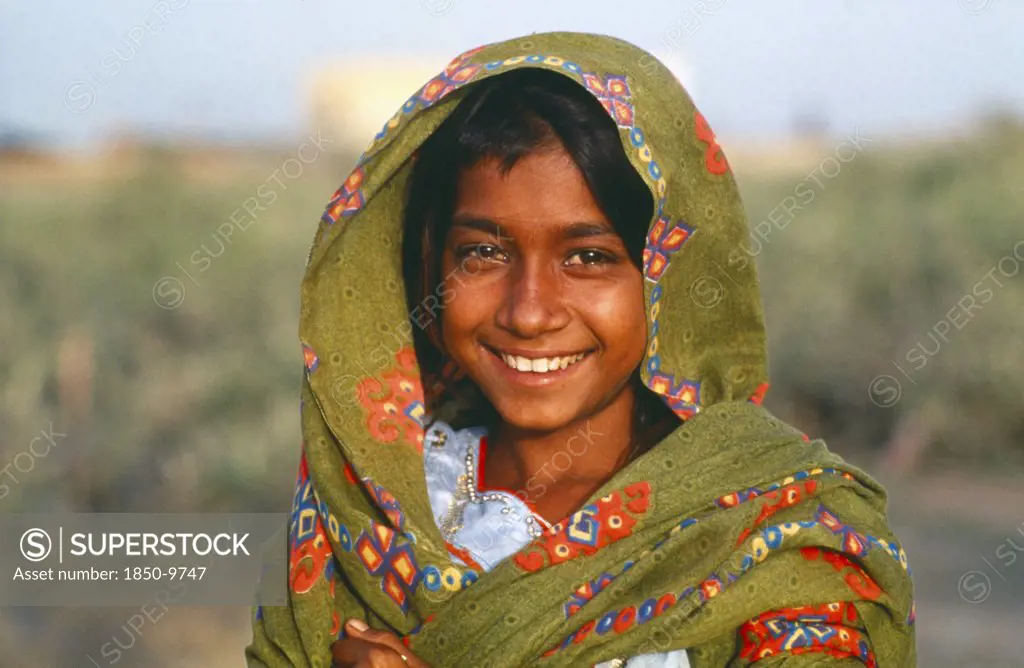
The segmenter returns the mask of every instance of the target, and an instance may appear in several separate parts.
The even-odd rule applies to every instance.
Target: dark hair
[[[538,68],[527,68],[496,76],[471,86],[462,102],[418,150],[410,177],[404,216],[403,269],[409,310],[428,302],[442,283],[441,252],[451,225],[460,174],[485,159],[496,159],[503,174],[511,170],[519,159],[532,152],[560,146],[573,158],[599,207],[622,238],[632,261],[640,269],[648,227],[654,213],[654,200],[649,188],[627,159],[616,124],[595,97],[567,76]],[[493,408],[468,379],[459,379],[443,348],[439,327],[441,312],[424,327],[414,327],[414,342],[423,379],[429,413],[438,418],[440,408],[452,401],[464,411],[459,416],[477,424],[490,424],[496,416]],[[642,385],[638,372],[634,381],[638,384],[637,439],[644,448],[665,435],[647,433],[653,426],[667,434],[679,421],[664,402]]]

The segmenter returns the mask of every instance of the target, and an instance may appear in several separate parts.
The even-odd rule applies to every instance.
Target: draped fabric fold
[[[288,545],[290,606],[254,608],[252,644],[245,650],[249,666],[330,666],[330,646],[350,616],[398,633],[415,653],[434,667],[581,666],[654,652],[687,648],[693,667],[855,665],[901,668],[915,665],[912,586],[906,557],[885,521],[885,493],[874,480],[759,406],[767,381],[764,327],[753,257],[748,252],[746,219],[729,163],[707,122],[673,75],[648,53],[615,38],[577,33],[545,33],[481,47],[461,55],[411,97],[378,133],[328,205],[315,236],[303,284],[300,335],[305,362],[302,396],[302,449]],[[560,71],[595,95],[618,125],[625,151],[657,202],[643,257],[649,335],[641,379],[684,420],[674,433],[618,472],[572,515],[485,574],[454,560],[432,516],[423,470],[424,431],[428,418],[411,332],[449,302],[439,299],[408,311],[401,271],[402,213],[410,165],[417,148],[456,106],[473,83],[524,66]]]

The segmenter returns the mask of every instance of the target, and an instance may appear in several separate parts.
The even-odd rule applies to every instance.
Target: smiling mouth
[[[589,352],[581,352],[569,355],[551,356],[527,357],[520,355],[516,355],[496,349],[491,349],[492,353],[501,360],[510,368],[519,372],[539,374],[552,373],[566,369],[578,363],[587,356]]]

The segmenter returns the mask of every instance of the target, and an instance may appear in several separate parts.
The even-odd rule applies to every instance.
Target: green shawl
[[[350,616],[399,634],[417,655],[434,667],[582,666],[621,657],[688,648],[691,666],[872,666],[899,668],[915,665],[912,587],[905,555],[885,521],[885,492],[869,477],[760,407],[766,384],[765,334],[754,262],[745,251],[746,219],[730,167],[708,124],[674,76],[651,55],[622,40],[587,34],[549,32],[494,44],[464,53],[408,100],[375,138],[332,199],[316,233],[302,287],[300,334],[305,360],[302,415],[303,447],[289,538],[289,606],[255,608],[248,666],[330,666],[330,647]],[[431,513],[423,470],[425,410],[401,272],[402,210],[412,153],[459,103],[469,84],[524,66],[559,71],[592,92],[617,122],[627,157],[648,183],[658,205],[643,254],[649,337],[641,378],[685,420],[673,434],[614,475],[578,512],[485,574],[454,562]]]

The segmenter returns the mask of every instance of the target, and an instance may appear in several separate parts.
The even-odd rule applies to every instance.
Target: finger
[[[378,644],[370,645],[363,662],[357,664],[357,668],[410,668],[411,664],[406,661],[399,652],[390,647]]]
[[[367,642],[353,638],[346,638],[336,641],[331,645],[332,661],[332,668],[348,668],[355,665],[365,653]]]
[[[427,665],[417,659],[397,634],[386,631],[369,629],[362,620],[354,619],[346,622],[346,629],[353,637],[363,640],[388,648],[394,652],[400,662],[401,668],[408,666],[415,668],[425,667]],[[402,656],[406,657],[403,661]]]
[[[332,661],[331,668],[420,668],[402,659],[402,653],[385,645],[371,642],[365,639],[351,638],[337,641],[331,645]]]

